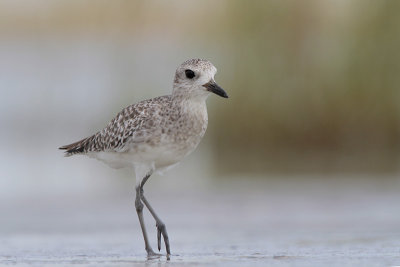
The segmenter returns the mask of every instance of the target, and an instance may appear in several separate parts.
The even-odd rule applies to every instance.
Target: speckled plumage
[[[175,75],[172,94],[142,101],[123,109],[104,129],[89,137],[72,144],[64,146],[59,148],[66,150],[66,156],[78,154],[84,154],[102,161],[114,168],[130,167],[134,169],[136,177],[136,194],[135,205],[142,231],[148,256],[159,256],[152,249],[148,239],[143,216],[143,206],[147,207],[156,222],[157,230],[158,250],[161,246],[161,236],[163,237],[168,258],[170,254],[169,240],[165,225],[157,215],[144,195],[143,186],[154,171],[160,172],[178,163],[195,149],[204,135],[208,124],[207,110],[205,101],[211,93],[227,98],[226,92],[215,83],[214,78],[217,69],[207,60],[193,59],[186,61],[177,68]]]
[[[196,148],[206,131],[208,119],[205,101],[210,92],[203,85],[212,80],[216,72],[216,68],[207,60],[193,59],[184,62],[177,70],[174,79],[174,86],[172,95],[162,96],[140,102],[129,106],[124,109],[102,130],[91,136],[69,145],[60,148],[66,150],[66,156],[78,154],[84,154],[98,159],[115,168],[128,167],[134,167],[137,175],[142,175],[150,172],[162,170],[177,163]],[[189,68],[197,73],[197,81],[185,78],[184,71]]]

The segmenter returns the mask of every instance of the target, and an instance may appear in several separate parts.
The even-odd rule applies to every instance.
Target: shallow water
[[[321,232],[297,233],[261,234],[246,241],[235,238],[226,238],[227,233],[223,231],[219,242],[212,238],[201,238],[199,231],[185,237],[187,242],[172,242],[173,251],[180,251],[173,254],[168,262],[165,256],[158,258],[147,259],[142,245],[131,230],[124,233],[111,232],[107,234],[96,233],[86,234],[42,235],[38,236],[32,235],[16,236],[3,239],[0,263],[37,266],[55,265],[112,266],[128,266],[145,263],[151,264],[202,265],[210,264],[222,266],[227,265],[254,266],[284,266],[288,265],[303,266],[393,266],[399,263],[399,235],[384,233],[329,233]],[[172,240],[183,240],[184,236],[171,235]]]
[[[0,233],[0,264],[24,266],[133,266],[170,264],[181,266],[209,265],[217,266],[400,266],[400,217],[397,205],[400,200],[395,187],[353,186],[299,183],[293,181],[285,185],[259,183],[254,186],[243,188],[238,184],[234,187],[219,186],[209,190],[200,189],[183,192],[165,192],[156,188],[149,188],[147,196],[166,224],[170,238],[172,255],[169,261],[165,256],[148,259],[145,254],[143,241],[133,204],[133,196],[104,196],[23,200],[0,204],[2,213]],[[157,249],[155,225],[149,214],[145,214],[146,223],[153,249]],[[165,253],[163,245],[160,253]],[[297,190],[289,190],[294,186]]]

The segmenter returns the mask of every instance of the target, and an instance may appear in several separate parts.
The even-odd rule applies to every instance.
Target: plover
[[[168,258],[170,254],[169,239],[165,225],[155,212],[144,195],[143,186],[154,172],[162,172],[177,164],[186,156],[193,152],[205,134],[208,122],[206,99],[212,93],[228,99],[226,92],[216,84],[214,77],[217,70],[210,61],[201,59],[190,59],[181,64],[177,69],[174,78],[172,94],[145,100],[127,107],[117,114],[105,128],[91,136],[74,143],[59,148],[65,150],[65,156],[70,156],[78,154],[83,154],[101,161],[114,168],[130,167],[134,170],[136,177],[136,195],[135,204],[148,256],[159,255],[154,252],[149,242],[143,218],[143,206],[147,207],[156,222],[158,247],[159,252],[161,248],[161,234],[163,238]]]

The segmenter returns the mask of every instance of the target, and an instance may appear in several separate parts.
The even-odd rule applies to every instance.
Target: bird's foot
[[[171,253],[170,254],[170,249],[169,240],[165,224],[161,222],[157,222],[156,224],[157,230],[158,248],[159,252],[161,248],[161,234],[162,236],[163,237],[167,253],[167,257],[169,257]]]
[[[163,256],[162,254],[156,253],[151,249],[153,248],[148,248],[146,249],[147,253],[147,257],[150,258],[155,258]]]
[[[164,256],[164,254],[156,253],[151,249],[147,251],[147,259],[150,260],[157,259],[161,257],[162,256]],[[170,254],[167,254],[166,257],[166,258],[169,262],[170,258]]]

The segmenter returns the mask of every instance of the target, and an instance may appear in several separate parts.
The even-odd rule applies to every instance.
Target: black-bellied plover
[[[143,217],[143,202],[156,221],[158,245],[158,251],[161,247],[161,234],[164,239],[167,255],[170,256],[170,247],[166,227],[149,203],[144,195],[143,186],[153,173],[165,170],[175,165],[196,148],[206,131],[208,120],[206,101],[211,92],[228,99],[226,92],[216,84],[214,77],[217,71],[210,61],[199,59],[192,59],[186,61],[177,68],[175,75],[172,94],[142,101],[125,108],[102,130],[91,136],[74,143],[59,148],[65,150],[66,156],[78,154],[84,154],[104,162],[114,168],[128,167],[133,168],[136,176],[136,196],[135,205],[144,238],[145,248],[149,256],[158,255],[152,249],[148,239]]]

